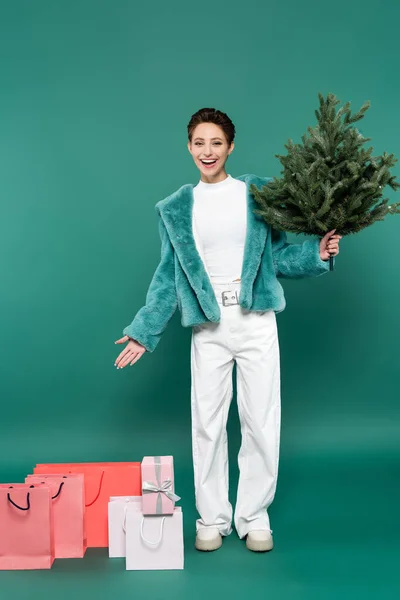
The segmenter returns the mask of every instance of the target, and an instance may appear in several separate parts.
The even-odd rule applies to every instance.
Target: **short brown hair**
[[[202,108],[192,115],[187,127],[188,131],[188,138],[191,142],[193,131],[198,124],[206,122],[210,122],[220,126],[224,133],[229,146],[233,142],[235,135],[235,127],[231,120],[226,113],[220,111],[214,108]]]

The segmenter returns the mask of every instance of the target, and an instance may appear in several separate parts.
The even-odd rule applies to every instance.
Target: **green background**
[[[266,176],[279,175],[281,165],[274,155],[283,152],[288,137],[298,140],[315,119],[319,93],[333,92],[356,111],[367,98],[373,104],[360,126],[378,154],[386,150],[400,156],[399,127],[400,86],[397,78],[399,3],[386,1],[288,2],[152,2],[81,0],[67,1],[0,2],[0,160],[1,360],[0,481],[20,482],[37,462],[139,460],[145,455],[174,454],[177,492],[182,496],[185,528],[185,571],[168,572],[124,572],[124,560],[108,560],[106,550],[89,550],[84,560],[57,560],[50,572],[0,572],[0,597],[70,598],[73,593],[92,598],[184,598],[262,596],[275,599],[397,598],[400,592],[399,431],[399,217],[392,216],[357,235],[342,240],[334,272],[309,280],[283,281],[288,308],[278,315],[282,373],[282,438],[278,490],[270,512],[276,547],[270,554],[249,553],[234,532],[214,554],[199,553],[193,549],[195,520],[190,428],[190,330],[182,328],[176,312],[155,352],[119,372],[113,363],[122,346],[113,345],[142,305],[160,254],[155,203],[185,183],[198,181],[199,174],[186,147],[189,117],[201,107],[211,106],[227,112],[237,127],[236,147],[226,166],[232,177],[248,172]],[[234,401],[229,422],[232,501],[235,497],[240,433]]]

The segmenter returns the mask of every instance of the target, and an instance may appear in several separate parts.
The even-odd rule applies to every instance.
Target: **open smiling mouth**
[[[205,167],[210,168],[215,165],[218,159],[207,160],[201,159],[200,160]]]

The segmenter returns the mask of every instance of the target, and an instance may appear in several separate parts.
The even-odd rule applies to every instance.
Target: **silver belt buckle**
[[[231,291],[227,290],[229,291],[223,291],[221,295],[222,295],[222,300],[223,306],[227,306],[239,304],[237,293],[236,289]]]

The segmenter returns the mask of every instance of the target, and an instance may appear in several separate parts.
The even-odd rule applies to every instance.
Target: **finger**
[[[131,348],[127,347],[119,354],[115,362],[115,364],[117,367],[126,356],[128,354],[132,352]]]
[[[129,351],[121,360],[118,364],[118,368],[123,368],[133,359],[136,354],[135,352],[131,351]]]
[[[331,231],[326,233],[323,239],[326,242],[333,234],[335,230],[333,230]]]
[[[130,363],[131,366],[137,362],[141,357],[144,354],[142,353],[138,353],[138,354],[134,360]]]
[[[115,341],[115,344],[118,344],[127,342],[130,338],[127,336],[125,336]]]
[[[132,360],[132,359],[136,357],[137,353],[135,352],[130,352],[121,362],[119,366],[119,368],[123,368],[129,364]]]

